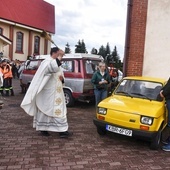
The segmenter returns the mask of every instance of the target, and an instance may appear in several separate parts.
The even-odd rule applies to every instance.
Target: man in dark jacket
[[[99,102],[107,97],[108,91],[108,85],[110,82],[110,76],[107,70],[106,71],[106,67],[105,63],[101,62],[100,61],[98,68],[99,66],[99,70],[98,70],[94,73],[92,78],[91,81],[94,87],[94,91],[96,103],[96,107],[97,106]]]
[[[166,101],[166,105],[168,112],[168,122],[167,127],[170,128],[170,77],[166,84],[160,92],[160,95],[163,99],[164,97]],[[167,140],[163,142],[165,145],[162,149],[165,151],[170,151],[170,138],[169,136]]]

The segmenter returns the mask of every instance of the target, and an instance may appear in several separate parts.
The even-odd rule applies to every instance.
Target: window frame
[[[62,60],[62,65],[61,66],[63,68],[63,72],[67,72],[68,73],[69,72],[69,73],[73,73],[75,71],[75,68],[74,68],[75,66],[74,60]],[[63,64],[65,64],[65,66],[63,66]],[[72,67],[69,69],[70,66]],[[65,66],[67,66],[65,67]]]
[[[3,35],[3,29],[4,28],[0,27],[0,35]]]
[[[34,36],[34,55],[39,55],[40,54],[40,37],[38,35]],[[37,43],[36,40],[38,40],[38,44],[36,48],[36,43]],[[37,49],[36,49],[37,48]],[[37,51],[36,51],[37,50]]]
[[[24,33],[23,33],[20,31],[16,32],[16,54],[17,53],[23,53],[23,45],[24,37]],[[22,35],[21,39],[21,43],[17,41],[19,40],[18,37],[19,34]],[[18,49],[17,44],[20,43],[20,50],[17,49],[17,47]]]

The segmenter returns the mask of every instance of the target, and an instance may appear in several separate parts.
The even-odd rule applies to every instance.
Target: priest
[[[36,130],[41,132],[41,134],[45,136],[50,136],[49,131],[54,132],[59,132],[59,136],[62,138],[66,138],[72,135],[72,133],[68,131],[67,112],[67,111],[64,94],[63,89],[64,76],[61,65],[61,60],[64,54],[64,52],[57,47],[55,47],[51,49],[50,56],[43,60],[33,78],[24,98],[21,104],[21,108],[23,108],[26,113],[34,117],[33,122],[33,126]]]

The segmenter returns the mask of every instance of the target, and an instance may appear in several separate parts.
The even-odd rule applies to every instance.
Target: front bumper
[[[152,130],[152,132],[148,131],[146,131],[138,129],[131,129],[133,128],[129,129],[130,128],[120,126],[106,122],[99,120],[96,118],[95,119],[94,117],[93,122],[97,127],[102,127],[100,128],[106,129],[106,125],[116,126],[117,127],[127,129],[132,130],[132,137],[133,137],[146,140],[149,141],[150,141],[156,136],[158,132],[156,131],[153,132]]]

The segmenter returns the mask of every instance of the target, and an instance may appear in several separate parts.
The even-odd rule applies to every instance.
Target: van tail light
[[[140,125],[140,129],[143,130],[148,131],[149,129],[149,127],[148,126]]]

